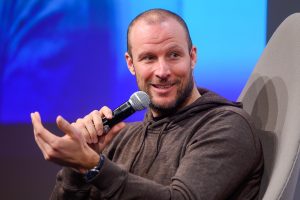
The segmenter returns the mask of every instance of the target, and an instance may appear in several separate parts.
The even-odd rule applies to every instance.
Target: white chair
[[[253,118],[258,129],[260,129],[260,137],[262,142],[265,165],[264,173],[260,193],[260,199],[267,200],[289,200],[300,199],[300,197],[295,197],[299,173],[300,116],[300,12],[287,17],[277,29],[269,41],[264,51],[241,94],[238,100],[243,102],[244,108]]]

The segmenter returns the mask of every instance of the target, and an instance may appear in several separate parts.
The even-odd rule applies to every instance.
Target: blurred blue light
[[[159,2],[103,0],[80,1],[72,0],[61,1],[57,0],[47,2],[36,0],[25,1],[19,0],[13,0],[0,3],[0,25],[1,29],[0,36],[0,123],[30,122],[29,113],[35,111],[40,111],[44,121],[54,122],[56,116],[60,114],[72,121],[106,105],[113,109],[128,99],[133,92],[137,90],[135,78],[128,72],[124,57],[126,49],[126,33],[129,22],[139,13],[150,8],[164,8],[176,12],[184,18],[189,26],[193,42],[198,47],[198,61],[194,73],[197,84],[215,91],[232,100],[236,100],[260,55],[266,43],[266,16],[267,0],[227,1],[198,1],[168,0]],[[140,112],[131,117],[129,121],[141,120],[145,112]]]

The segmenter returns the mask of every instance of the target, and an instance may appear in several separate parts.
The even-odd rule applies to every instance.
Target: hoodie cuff
[[[75,190],[73,189],[87,190],[92,186],[86,182],[84,178],[84,175],[75,171],[75,170],[71,168],[63,167],[61,171],[59,172],[57,177],[57,181],[62,182],[62,186],[66,189],[68,189]]]
[[[105,161],[102,167],[97,176],[89,182],[92,184],[100,190],[102,194],[107,195],[113,194],[116,190],[118,190],[126,179],[128,174],[126,171],[113,162],[111,161],[106,157],[105,156]]]

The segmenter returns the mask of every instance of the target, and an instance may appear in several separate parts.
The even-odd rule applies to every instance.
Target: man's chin
[[[174,100],[169,100],[165,98],[161,98],[163,99],[152,99],[151,101],[154,106],[158,108],[166,109],[170,109],[174,108],[175,104],[176,101]]]
[[[173,112],[176,111],[176,108],[174,100],[173,102],[166,102],[160,103],[162,102],[154,102],[156,101],[152,102],[151,101],[150,108],[157,112],[161,114],[168,114]]]

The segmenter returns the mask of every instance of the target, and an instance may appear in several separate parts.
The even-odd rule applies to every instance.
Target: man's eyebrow
[[[185,50],[182,46],[178,45],[173,45],[169,47],[168,46],[167,52],[175,51],[179,53],[183,53]]]
[[[140,52],[142,53],[138,54],[137,58],[139,59],[147,55],[152,55],[154,54],[149,51],[143,51],[145,52]]]
[[[176,44],[174,45],[173,45],[169,47],[168,46],[168,50],[177,49],[181,50],[184,49],[180,46]]]

